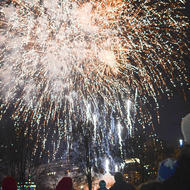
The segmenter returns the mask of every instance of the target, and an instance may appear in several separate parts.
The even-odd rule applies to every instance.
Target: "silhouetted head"
[[[141,185],[140,189],[138,190],[162,190],[163,188],[162,183],[156,181],[152,181]]]
[[[17,182],[13,177],[9,176],[7,177],[5,177],[2,182],[2,190],[17,190]]]
[[[99,183],[100,188],[102,188],[106,187],[106,182],[103,180],[102,179]]]
[[[118,172],[116,172],[114,176],[114,178],[116,182],[123,181],[124,179],[122,173]]]
[[[57,186],[56,185],[56,190],[72,190],[73,186],[72,179],[69,177],[63,177],[59,182]]]

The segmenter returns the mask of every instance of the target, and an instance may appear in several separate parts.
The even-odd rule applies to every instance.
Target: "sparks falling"
[[[185,32],[188,27],[187,19],[182,13],[185,2],[176,0],[170,1],[162,0],[158,1],[144,0],[137,1],[133,0],[103,0],[99,1],[55,0],[53,4],[51,0],[13,0],[9,6],[1,5],[0,36],[0,87],[1,111],[0,115],[1,119],[11,106],[13,111],[12,118],[17,126],[21,120],[28,123],[26,131],[31,128],[32,132],[37,134],[36,152],[38,141],[43,138],[43,148],[47,143],[47,139],[50,132],[54,139],[59,139],[54,142],[52,154],[54,158],[62,139],[73,140],[71,134],[80,122],[93,124],[92,130],[93,140],[109,149],[109,145],[122,141],[122,137],[132,133],[135,120],[136,112],[139,112],[136,122],[151,123],[151,116],[146,108],[150,101],[148,97],[152,97],[157,110],[159,106],[156,98],[165,92],[169,97],[172,93],[170,87],[180,83],[181,88],[188,81],[184,64],[181,56],[189,51],[185,41],[186,37]],[[125,135],[121,135],[122,128],[126,128],[129,133]],[[52,129],[48,126],[53,122],[55,127]],[[117,128],[120,124],[119,138]],[[171,84],[167,85],[169,80]]]

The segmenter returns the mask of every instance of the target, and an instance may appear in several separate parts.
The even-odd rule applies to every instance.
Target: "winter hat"
[[[190,144],[190,113],[186,115],[182,120],[181,125],[181,129],[184,139],[185,143]]]
[[[73,185],[72,180],[70,177],[63,177],[59,182],[57,186],[56,185],[56,190],[72,190]]]
[[[102,179],[99,183],[100,188],[102,188],[106,187],[106,182],[103,180]]]
[[[8,176],[4,178],[2,182],[2,190],[17,190],[17,181],[13,178],[14,177]]]
[[[177,161],[175,160],[171,160],[173,159],[169,158],[165,160],[160,163],[160,167],[158,171],[158,181],[162,181],[160,182],[164,181],[170,177],[173,176],[174,172],[175,173],[177,165]]]

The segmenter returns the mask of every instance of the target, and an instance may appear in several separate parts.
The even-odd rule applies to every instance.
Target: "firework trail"
[[[47,146],[47,140],[50,132],[53,139],[59,139],[54,143],[53,158],[55,156],[62,139],[72,142],[72,133],[81,121],[85,123],[91,122],[93,126],[91,130],[94,141],[102,144],[109,149],[109,144],[120,142],[123,137],[114,134],[121,134],[123,129],[127,128],[129,134],[132,133],[135,115],[137,115],[137,122],[151,124],[151,116],[146,108],[150,103],[150,97],[158,110],[158,97],[165,92],[169,97],[172,93],[170,87],[179,83],[181,87],[188,81],[184,64],[181,56],[188,51],[185,33],[188,27],[187,19],[182,13],[185,2],[175,0],[161,1],[142,0],[138,1],[130,0],[109,0],[95,1],[55,0],[53,4],[51,0],[13,0],[9,6],[1,5],[0,38],[0,45],[1,49],[0,66],[1,111],[0,115],[1,119],[10,107],[14,110],[12,116],[16,126],[22,121],[29,124],[33,133],[37,133],[36,150],[39,141],[43,140],[43,147]],[[47,127],[53,123],[55,127]],[[118,132],[117,126],[120,125]]]

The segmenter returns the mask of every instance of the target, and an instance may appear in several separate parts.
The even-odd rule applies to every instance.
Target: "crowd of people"
[[[109,190],[190,190],[190,114],[187,114],[182,120],[181,125],[181,129],[184,139],[184,144],[181,150],[177,159],[171,158],[162,161],[159,166],[157,179],[144,183],[137,187],[136,187],[131,184],[126,182],[122,174],[122,173],[117,172],[114,176],[115,182],[111,188]],[[72,178],[68,177],[63,177],[59,182],[56,187],[56,190],[74,190]],[[17,184],[16,180],[12,177],[6,177],[2,182],[2,190],[17,190]],[[99,185],[99,189],[97,190],[107,190],[106,185],[106,181],[102,180],[100,180]]]

